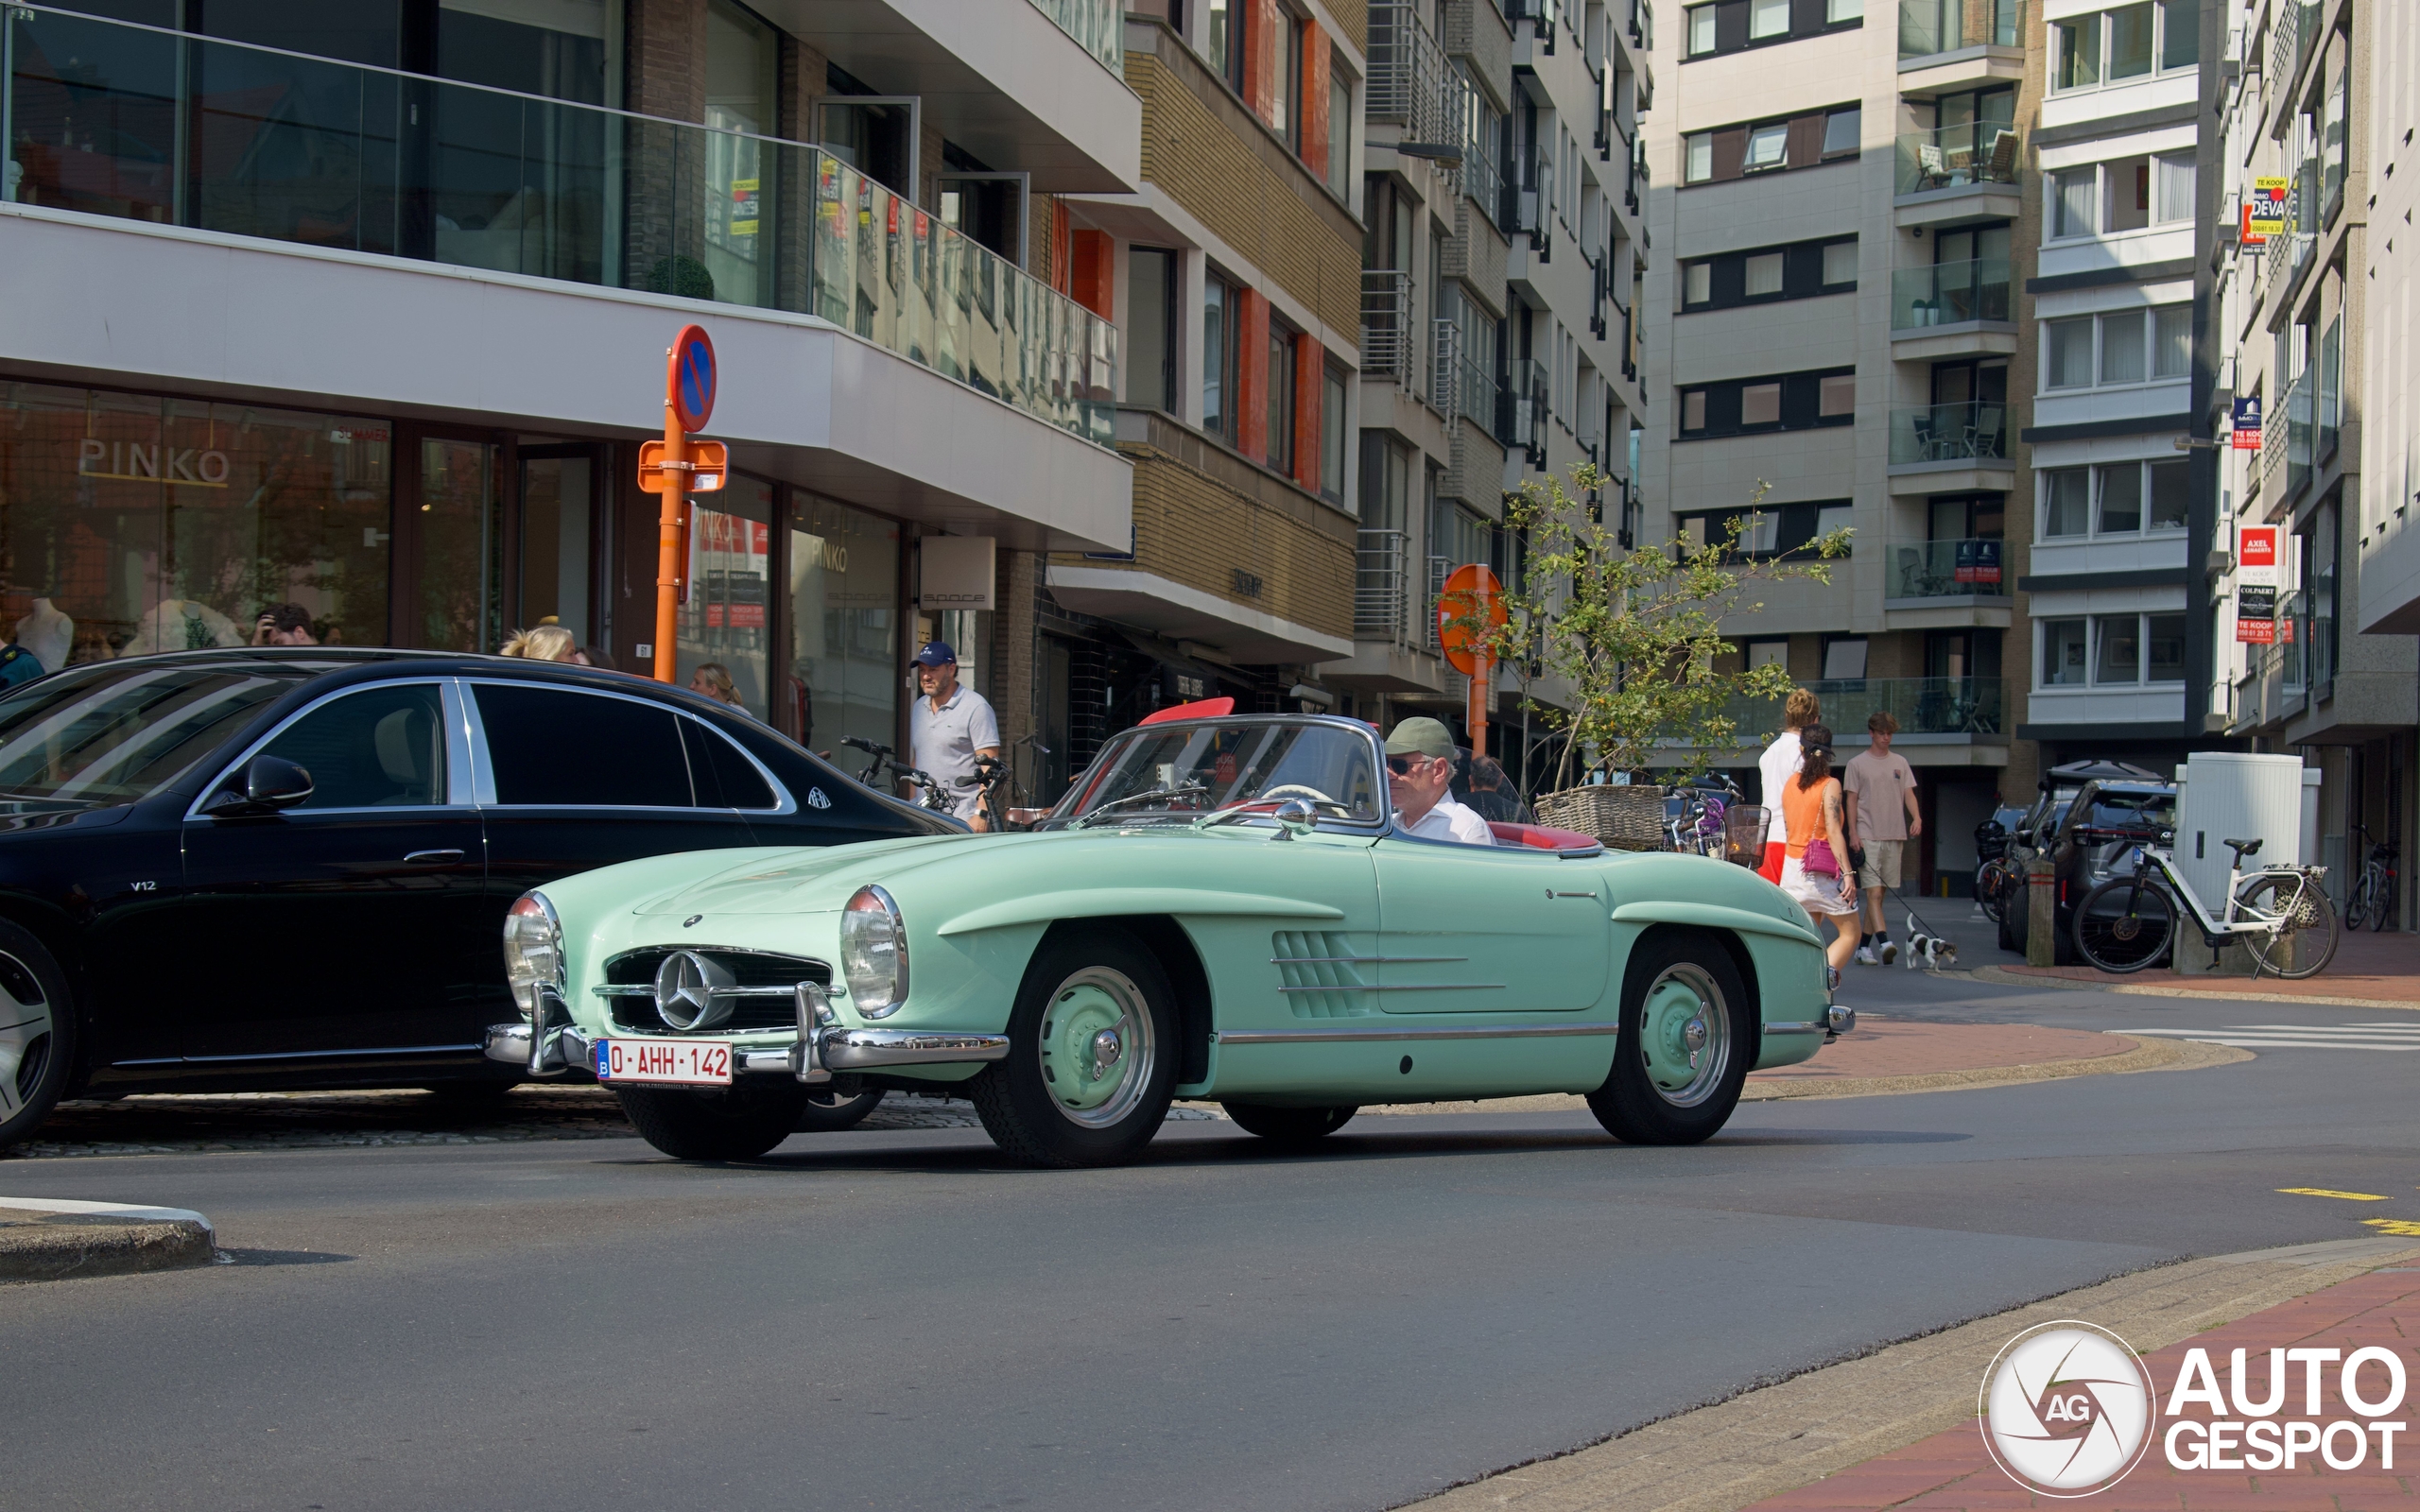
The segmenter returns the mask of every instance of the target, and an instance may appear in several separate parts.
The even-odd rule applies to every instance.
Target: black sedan
[[[76,665],[0,698],[0,1147],[27,1136],[61,1096],[281,1088],[501,1086],[515,1074],[481,1054],[485,1028],[515,1015],[499,949],[505,913],[524,890],[570,873],[648,855],[722,847],[835,844],[963,828],[874,792],[727,706],[622,674],[500,658],[328,649],[222,649]]]

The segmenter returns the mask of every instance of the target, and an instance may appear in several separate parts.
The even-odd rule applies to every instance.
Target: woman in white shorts
[[[1786,783],[1781,801],[1788,837],[1780,887],[1813,919],[1829,919],[1838,935],[1827,947],[1827,960],[1836,976],[1851,960],[1858,942],[1858,903],[1845,878],[1847,848],[1843,833],[1841,782],[1832,775],[1832,733],[1826,727],[1812,724],[1800,730],[1802,752],[1799,772]],[[1809,870],[1805,864],[1808,848],[1820,842],[1828,848],[1831,870]],[[1819,868],[1824,852],[1818,850]]]

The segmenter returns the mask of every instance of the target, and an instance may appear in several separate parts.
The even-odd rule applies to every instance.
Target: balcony
[[[2010,260],[2002,258],[1945,263],[1893,271],[1892,288],[1892,329],[1895,337],[1945,325],[2012,321]]]
[[[1898,10],[1898,56],[1903,64],[1911,60],[1979,47],[2023,48],[2025,8],[2022,0],[1900,0]]]
[[[1385,376],[1410,391],[1417,342],[1411,275],[1407,271],[1365,268],[1362,273],[1360,352],[1363,377]]]
[[[1462,333],[1457,321],[1447,318],[1438,318],[1431,321],[1427,402],[1450,427],[1458,412],[1456,406],[1461,395],[1460,373]]]
[[[1123,0],[1029,0],[1032,5],[1112,72],[1123,74]]]
[[[1898,745],[1971,743],[1979,737],[1996,742],[2004,732],[2004,683],[1977,677],[1818,679],[1805,685],[1821,700],[1826,724],[1837,731],[1860,730],[1874,713],[1887,711],[1899,722]],[[1743,746],[1781,726],[1780,699],[1735,698],[1724,709],[1737,725],[1736,744]]]
[[[1543,466],[1547,455],[1547,423],[1550,406],[1548,378],[1545,364],[1532,358],[1511,362],[1509,379],[1497,397],[1495,436],[1507,448],[1519,447],[1527,451],[1530,466]]]
[[[2286,499],[2295,500],[2309,481],[2313,471],[2314,381],[2318,369],[2307,367],[2287,394]]]
[[[1499,386],[1493,374],[1469,358],[1466,353],[1459,357],[1459,390],[1456,411],[1502,444],[1503,438],[1496,434],[1495,426],[1500,415]]]
[[[2018,180],[2020,134],[2014,128],[1996,122],[1974,122],[1944,128],[1902,133],[1896,139],[1896,173],[1893,194],[1903,197],[1952,189],[2000,186],[2014,192]]]
[[[1377,0],[1369,9],[1365,113],[1370,123],[1397,126],[1401,141],[1436,147],[1460,146],[1463,134],[1457,88],[1461,82],[1423,14],[1428,9],[1411,0]]]
[[[1509,237],[1518,233],[1530,234],[1532,249],[1551,252],[1551,240],[1547,231],[1557,205],[1552,154],[1535,146],[1528,151],[1514,153],[1513,172],[1501,184],[1502,206],[1496,221]]]
[[[1105,448],[1114,444],[1115,328],[873,180],[806,145],[31,8],[12,6],[0,110],[12,133],[8,198],[56,210],[810,316]]]
[[[1364,529],[1357,532],[1354,629],[1357,638],[1395,641],[1402,637],[1406,621],[1407,598],[1407,537],[1404,531]]]
[[[1893,468],[1953,463],[2009,466],[2006,403],[1979,401],[1892,408],[1889,462]]]
[[[2003,575],[2004,541],[1997,538],[1935,541],[1897,545],[1893,549],[1886,598],[1890,600],[1925,600],[1984,597],[2006,598],[2011,589]]]

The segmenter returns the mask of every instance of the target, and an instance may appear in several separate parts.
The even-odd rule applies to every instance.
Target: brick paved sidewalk
[[[1754,1081],[1796,1082],[1923,1074],[2087,1059],[2126,1053],[2131,1042],[2100,1032],[2025,1025],[1933,1023],[1861,1015],[1858,1029],[1822,1049],[1813,1060],[1795,1066],[1754,1074]]]
[[[2359,1468],[2335,1471],[2308,1453],[2294,1471],[2172,1469],[2156,1439],[2135,1469],[2109,1492],[2075,1501],[2035,1497],[1993,1465],[1977,1425],[1969,1422],[1796,1490],[1754,1503],[1742,1512],[2008,1512],[2022,1508],[2070,1506],[2097,1512],[2215,1512],[2219,1509],[2270,1509],[2273,1512],[2341,1512],[2381,1505],[2420,1507],[2420,1446],[2398,1434],[2394,1469],[2380,1467],[2374,1434]],[[2379,1345],[2409,1360],[2413,1337],[2420,1336],[2420,1269],[2406,1265],[2370,1272],[2199,1334],[2144,1357],[2162,1397],[2170,1392],[2187,1349],[2207,1349],[2221,1391],[2227,1390],[2232,1350],[2247,1350],[2249,1390],[2265,1393],[2268,1350],[2309,1346],[2343,1351]],[[2277,1418],[2317,1421],[2369,1420],[2341,1400],[2334,1366],[2322,1367],[2321,1411],[2303,1411],[2304,1369],[2290,1364],[2288,1398]],[[2362,1390],[2386,1391],[2384,1372],[2372,1366],[2361,1376]],[[2217,1414],[2191,1402],[2181,1416],[2206,1422]],[[2411,1420],[2409,1396],[2394,1418]],[[2161,1432],[2170,1421],[2162,1400]]]
[[[2265,999],[2331,999],[2399,1007],[2420,1007],[2420,935],[2345,934],[2336,955],[2326,971],[2296,982],[2265,976],[2183,975],[2155,969],[2130,975],[2112,975],[2085,966],[2037,968],[2003,961],[1988,963],[2010,977],[2062,980],[2115,989],[2201,996],[2243,996]]]

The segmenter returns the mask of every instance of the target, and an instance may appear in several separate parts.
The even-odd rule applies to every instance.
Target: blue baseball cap
[[[936,667],[956,663],[958,659],[954,650],[947,643],[938,640],[927,644],[916,653],[912,660],[915,664],[929,667]]]

